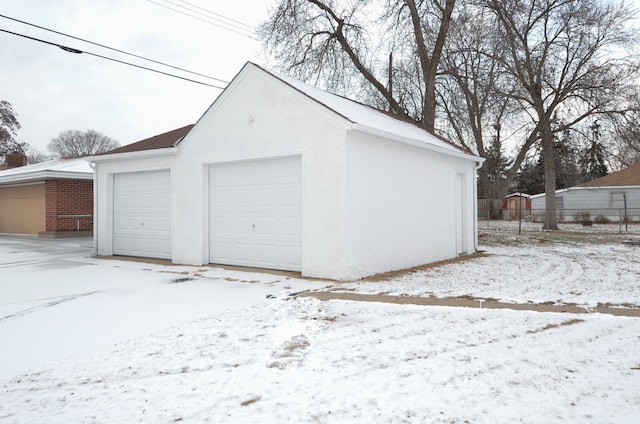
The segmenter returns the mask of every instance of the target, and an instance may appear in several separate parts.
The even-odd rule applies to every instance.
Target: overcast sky
[[[86,130],[93,129],[117,140],[124,145],[195,122],[222,90],[153,73],[86,54],[69,53],[58,47],[0,32],[0,99],[11,103],[22,126],[16,138],[44,151],[51,138],[68,129]],[[182,14],[167,8],[179,9],[180,5],[189,7],[185,0],[2,0],[1,15],[30,23],[227,81],[231,80],[247,60],[264,65],[259,42],[249,37],[239,23],[231,23],[239,34]],[[221,86],[225,84],[158,65],[0,17],[0,28],[84,51],[98,54]],[[254,27],[266,17],[275,0],[218,1],[188,0],[193,4],[234,20]],[[194,12],[189,13],[201,19],[216,22]]]

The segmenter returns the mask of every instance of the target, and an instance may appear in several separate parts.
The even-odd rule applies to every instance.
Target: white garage
[[[119,173],[113,175],[113,254],[131,256],[171,259],[171,214],[170,173],[168,169],[159,171]]]
[[[464,151],[408,122],[248,63],[193,126],[184,127],[88,159],[95,165],[96,207],[96,255],[125,255],[170,258],[174,263],[195,265],[216,264],[299,271],[304,276],[347,280],[451,258],[476,250],[476,173],[483,160]]]

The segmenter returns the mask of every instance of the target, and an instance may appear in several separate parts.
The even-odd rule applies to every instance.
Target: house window
[[[564,200],[563,196],[556,196],[555,201],[555,208],[558,209],[563,209],[564,207]]]
[[[626,192],[612,192],[610,195],[610,207],[613,208],[620,209],[625,207],[625,202]]]

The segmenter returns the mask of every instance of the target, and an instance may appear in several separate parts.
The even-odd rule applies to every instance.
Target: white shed
[[[170,258],[174,263],[200,265],[212,263],[297,271],[305,276],[347,280],[447,259],[476,249],[476,171],[484,159],[473,156],[413,125],[366,106],[247,63],[193,127],[185,127],[90,159],[95,165],[96,254]]]
[[[629,220],[636,221],[640,219],[640,164],[636,164],[622,170],[580,185],[556,191],[556,210],[562,211],[567,219],[576,214],[587,212],[594,218],[600,216],[616,222],[626,216]],[[543,214],[545,207],[545,193],[531,196],[532,214]]]

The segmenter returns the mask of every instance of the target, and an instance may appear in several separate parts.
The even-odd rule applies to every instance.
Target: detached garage
[[[174,263],[198,265],[212,263],[297,271],[306,276],[339,279],[355,279],[382,272],[419,265],[473,252],[476,246],[476,172],[483,159],[467,153],[413,125],[366,106],[266,70],[249,62],[194,126],[184,127],[90,158],[95,165],[96,254],[170,258]]]
[[[34,235],[46,237],[68,237],[91,236],[93,228],[93,171],[84,159],[69,159],[39,163],[0,171],[0,233],[11,234]]]

